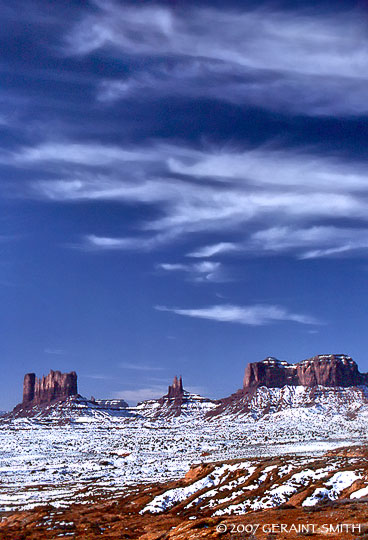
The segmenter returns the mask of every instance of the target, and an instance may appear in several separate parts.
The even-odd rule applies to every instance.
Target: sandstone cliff
[[[182,380],[182,379],[181,375],[179,379],[178,379],[176,375],[173,380],[173,384],[168,387],[168,392],[166,396],[163,397],[168,398],[172,398],[179,397],[183,396],[184,392]]]
[[[223,414],[230,415],[237,415],[252,412],[261,416],[268,413],[271,409],[275,411],[294,406],[292,403],[294,399],[296,406],[309,407],[320,402],[322,395],[325,402],[338,403],[340,398],[367,403],[367,398],[368,374],[359,372],[358,366],[351,357],[343,354],[327,354],[315,356],[294,364],[271,357],[259,362],[250,363],[246,366],[242,389],[229,396],[222,399],[217,407],[207,413],[207,418]],[[296,386],[306,387],[304,391],[300,394],[301,398],[300,402],[295,398],[286,399],[287,394],[293,395],[293,389]],[[342,393],[340,388],[351,389],[351,395]]]
[[[258,387],[263,386],[271,388],[282,387],[286,385],[311,387],[319,385],[326,387],[342,387],[357,386],[367,384],[368,380],[368,375],[359,372],[357,365],[349,356],[341,354],[330,354],[328,355],[319,355],[295,364],[290,364],[272,357],[269,357],[262,361],[248,364],[246,368],[243,383],[243,390],[253,390]]]
[[[78,394],[77,383],[77,375],[74,371],[69,373],[63,373],[51,370],[49,374],[41,378],[37,378],[34,373],[26,374],[24,378],[23,391],[23,400],[22,405],[25,407],[48,404],[53,402],[59,400]]]

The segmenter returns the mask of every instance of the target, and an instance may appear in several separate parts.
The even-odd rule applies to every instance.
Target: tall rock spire
[[[180,375],[179,380],[177,376],[175,376],[173,380],[173,381],[172,385],[168,387],[168,393],[166,397],[171,398],[179,397],[183,396],[184,392],[182,380],[182,378]]]
[[[23,391],[23,404],[27,404],[33,401],[34,397],[35,386],[35,382],[36,378],[35,373],[29,373],[24,376]]]

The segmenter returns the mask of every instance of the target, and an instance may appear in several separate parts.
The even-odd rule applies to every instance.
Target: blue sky
[[[271,355],[294,362],[319,353],[349,353],[367,372],[368,184],[367,138],[368,46],[365,2],[320,2],[317,7],[308,2],[174,2],[58,1],[47,3],[35,1],[0,2],[1,27],[0,148],[0,248],[1,326],[0,355],[2,367],[0,410],[19,403],[24,372],[48,373],[49,369],[77,370],[81,394],[103,398],[122,397],[130,402],[162,395],[175,374],[183,374],[185,388],[219,398],[240,388],[245,364]]]

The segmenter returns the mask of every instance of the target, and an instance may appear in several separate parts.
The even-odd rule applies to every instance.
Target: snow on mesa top
[[[321,354],[294,364],[279,360],[271,356],[259,362],[250,363],[246,366],[242,388],[230,396],[221,399],[218,406],[207,413],[207,418],[222,417],[240,418],[244,415],[251,415],[255,418],[259,418],[271,411],[276,411],[315,406],[322,403],[329,404],[329,410],[338,412],[341,407],[349,407],[348,403],[356,403],[357,407],[368,404],[368,374],[359,372],[357,365],[350,356],[343,354]]]
[[[192,418],[197,416],[209,419],[219,415],[251,413],[258,417],[266,413],[270,406],[282,409],[298,406],[302,403],[314,404],[325,395],[324,399],[332,403],[331,392],[338,393],[342,399],[341,390],[354,390],[360,404],[368,402],[368,374],[360,373],[357,365],[350,356],[343,354],[323,354],[292,364],[271,356],[259,362],[249,363],[246,367],[242,388],[230,396],[219,400],[213,400],[184,390],[182,378],[175,377],[172,384],[168,388],[167,394],[158,399],[141,402],[135,407],[128,407],[126,402],[122,401],[118,403],[111,400],[89,400],[78,395],[76,372],[62,373],[58,371],[52,371],[45,377],[38,379],[33,373],[25,375],[23,390],[23,402],[15,407],[10,417],[32,417],[40,413],[43,417],[54,416],[55,411],[62,412],[63,407],[68,410],[74,407],[72,416],[82,408],[93,416],[107,411],[123,413],[124,417],[152,419],[156,420],[187,416]],[[290,403],[284,396],[287,389],[293,398]],[[286,390],[278,397],[274,390]],[[352,398],[348,391],[345,397],[348,402]],[[305,396],[300,402],[301,395]],[[261,408],[258,400],[262,402]]]
[[[249,363],[246,368],[243,383],[243,389],[251,391],[258,387],[265,386],[269,388],[280,388],[286,385],[293,386],[301,386],[312,387],[320,385],[326,387],[345,387],[365,385],[368,383],[368,374],[360,373],[357,364],[353,361],[351,357],[343,354],[323,354],[307,359],[295,364],[290,364],[285,361],[281,361],[273,357],[268,357],[264,360],[260,362]]]

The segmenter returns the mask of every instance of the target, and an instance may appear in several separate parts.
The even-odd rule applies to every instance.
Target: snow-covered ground
[[[157,410],[155,404],[119,411],[102,410],[86,401],[69,398],[68,404],[53,406],[48,412],[48,416],[40,415],[30,418],[14,418],[0,421],[0,509],[30,508],[50,502],[56,507],[66,505],[73,501],[86,502],[95,497],[122,493],[139,483],[167,481],[180,478],[188,471],[191,464],[257,457],[280,456],[289,453],[314,457],[339,446],[368,443],[368,410],[365,391],[358,389],[325,390],[319,394],[314,391],[313,400],[308,389],[286,387],[282,389],[259,389],[249,412],[236,412],[229,408],[220,415],[209,419],[204,416],[213,404],[196,402],[181,416],[152,419],[152,412]],[[311,493],[311,504],[320,495]]]
[[[125,487],[144,482],[158,482],[182,477],[193,463],[208,462],[255,456],[275,456],[291,452],[315,455],[344,444],[356,444],[365,442],[359,427],[347,434],[337,423],[335,432],[329,430],[328,426],[319,426],[320,433],[316,434],[316,426],[299,424],[291,415],[288,428],[280,421],[268,422],[213,422],[176,419],[170,421],[154,422],[116,418],[110,421],[104,420],[92,421],[86,417],[67,425],[50,425],[33,420],[17,420],[9,424],[0,425],[0,509],[10,510],[16,507],[32,508],[42,503],[52,502],[55,506],[67,504],[72,501],[88,501],[90,497],[124,492]]]
[[[153,498],[141,511],[141,513],[159,514],[178,506],[191,513],[194,519],[199,512],[210,512],[212,516],[242,515],[249,512],[273,508],[288,503],[294,495],[293,504],[311,507],[321,502],[334,501],[340,498],[360,499],[366,496],[368,488],[367,468],[368,464],[367,457],[332,456],[314,459],[309,457],[291,456],[276,457],[276,463],[268,466],[268,461],[254,459],[231,464],[227,463],[217,465],[207,474],[191,484],[169,489]]]

